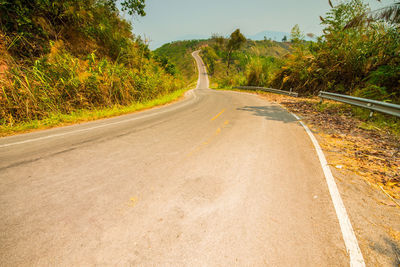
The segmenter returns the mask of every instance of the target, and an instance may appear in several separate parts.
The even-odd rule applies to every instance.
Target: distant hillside
[[[165,44],[159,48],[153,51],[157,56],[166,58],[175,65],[178,72],[184,79],[188,83],[196,81],[197,77],[197,73],[196,66],[192,57],[191,53],[196,50],[202,45],[206,44],[208,42],[205,40],[187,40],[185,41],[178,41],[170,43]]]
[[[230,87],[234,85],[261,85],[266,83],[272,78],[267,74],[273,69],[279,68],[283,57],[291,52],[291,43],[285,42],[278,42],[270,40],[264,40],[256,41],[248,39],[242,44],[240,49],[234,50],[230,56],[227,47],[229,39],[216,37],[208,41],[208,46],[203,47],[201,54],[211,76],[211,87],[216,87],[223,88]]]
[[[250,35],[246,37],[252,40],[258,40],[271,39],[271,40],[280,42],[286,36],[287,39],[291,38],[290,37],[290,33],[285,32],[267,31],[263,31],[254,35]]]
[[[281,57],[287,54],[288,54],[291,45],[287,42],[279,42],[267,40],[258,40],[260,41],[247,40],[246,44],[245,44],[241,50],[241,52],[247,54],[255,56],[272,57]]]
[[[286,36],[286,37],[289,42],[291,34],[287,32],[267,31],[263,31],[253,35],[246,35],[247,38],[253,40],[262,40],[269,39],[274,41],[281,42],[284,37]],[[304,39],[306,41],[312,41],[313,39],[307,36],[305,36]]]
[[[177,70],[188,83],[193,82],[197,79],[197,72],[195,64],[191,55],[192,52],[202,47],[213,46],[215,45],[215,41],[211,38],[206,40],[196,40],[178,41],[166,44],[155,50],[154,53],[160,57],[165,57],[174,64]],[[234,63],[239,66],[239,62],[239,58],[242,59],[248,56],[248,58],[253,57],[261,57],[265,58],[270,57],[275,58],[279,58],[289,53],[290,43],[277,42],[268,40],[256,41],[248,39],[244,46],[235,54],[236,56]],[[244,70],[239,67],[235,69]]]
[[[155,50],[161,47],[166,44],[171,43],[182,41],[201,40],[209,39],[208,38],[208,36],[196,34],[185,34],[187,35],[183,35],[167,40],[152,42],[148,45],[151,50]]]

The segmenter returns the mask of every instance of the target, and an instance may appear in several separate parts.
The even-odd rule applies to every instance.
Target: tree
[[[225,38],[222,36],[217,34],[213,34],[212,37],[212,41],[213,39],[216,45],[216,49],[219,49],[224,47],[225,42]]]
[[[236,29],[230,36],[230,38],[227,45],[228,53],[227,65],[228,69],[229,69],[232,53],[234,51],[240,49],[245,42],[246,42],[246,38],[245,37],[240,31],[240,29]]]
[[[400,2],[395,2],[395,3],[377,10],[365,12],[359,15],[354,17],[346,26],[345,28],[358,27],[364,25],[368,25],[372,22],[380,20],[382,20],[390,24],[400,25]],[[333,7],[331,1],[330,3],[331,7]],[[380,2],[382,1],[380,0],[376,0]]]
[[[291,42],[296,44],[300,43],[304,40],[304,36],[300,30],[300,28],[298,24],[297,24],[292,28],[291,33]]]
[[[213,75],[215,70],[215,64],[218,59],[218,57],[213,48],[209,46],[205,46],[207,47],[202,48],[202,56],[205,62],[208,69],[210,75]]]
[[[144,10],[145,6],[145,0],[126,0],[122,2],[121,1],[122,11],[128,11],[128,14],[132,16],[132,15],[136,15],[145,16],[146,14]],[[115,3],[116,0],[109,0],[112,1]]]
[[[127,23],[122,22],[118,19],[119,15],[118,10],[116,6],[117,0],[60,0],[56,1],[52,0],[0,0],[0,31],[6,35],[11,41],[8,45],[11,53],[14,55],[25,56],[37,56],[49,49],[49,41],[57,40],[62,36],[69,40],[68,34],[72,32],[77,33],[84,38],[89,37],[103,43],[107,43],[115,47],[107,50],[114,50],[118,54],[120,49],[115,41],[120,35],[113,33],[113,27],[120,27],[121,32],[128,33],[131,35],[131,26]],[[122,0],[120,2],[123,10],[128,12],[131,15],[137,15],[144,16],[145,0]],[[105,46],[100,43],[101,48]],[[75,34],[73,39],[77,39]]]
[[[286,35],[282,38],[282,42],[287,42],[287,36]]]

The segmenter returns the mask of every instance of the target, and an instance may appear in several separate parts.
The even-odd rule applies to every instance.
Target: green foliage
[[[136,14],[141,16],[145,16],[146,14],[144,10],[145,6],[145,0],[126,0],[121,2],[122,10],[123,11],[128,11],[129,16],[130,15],[134,15]],[[115,3],[115,0],[107,0],[110,1],[114,3]]]
[[[126,106],[115,105],[97,109],[80,109],[67,114],[56,112],[50,112],[48,116],[42,119],[34,119],[16,124],[8,123],[10,124],[0,124],[0,137],[23,132],[35,129],[43,129],[56,126],[72,124],[81,122],[85,122],[94,120],[116,116],[126,114],[145,109],[169,103],[179,98],[185,93],[186,89],[178,89],[173,92],[145,102],[134,102]]]
[[[297,23],[292,29],[290,38],[292,43],[296,43],[294,44],[300,43],[304,40],[304,36],[300,29],[299,25]]]
[[[252,41],[248,40],[240,46],[241,48],[231,53],[231,68],[225,68],[229,58],[229,51],[226,45],[228,40],[217,35],[214,35],[202,48],[201,54],[211,76],[212,86],[221,88],[226,87],[230,87],[234,85],[254,85],[263,86],[269,83],[272,77],[271,73],[275,72],[281,65],[280,57],[288,53],[289,45],[269,40],[259,41]]]
[[[237,29],[232,33],[231,34],[226,47],[228,52],[227,63],[228,70],[231,62],[231,58],[232,52],[241,48],[242,46],[246,41],[246,39],[243,34],[242,35],[239,29]]]
[[[381,21],[391,24],[395,26],[399,27],[400,21],[400,2],[395,2],[383,8],[377,10],[365,12],[355,17],[347,23],[346,28],[356,27],[368,25],[372,22]]]
[[[222,46],[218,35],[214,36],[210,45],[214,50],[218,58],[210,57],[210,48],[203,49],[202,53],[209,70],[213,75],[212,80],[218,83],[217,87],[228,87],[240,85],[251,85],[278,88],[289,90],[290,88],[304,95],[316,94],[321,90],[341,93],[396,103],[400,103],[400,29],[397,24],[383,23],[379,21],[371,21],[367,24],[356,27],[348,27],[349,23],[356,17],[370,13],[369,7],[360,0],[345,0],[335,6],[321,19],[321,23],[324,27],[323,35],[314,41],[304,41],[304,36],[298,25],[294,26],[291,32],[291,46],[284,42],[280,43],[267,40],[255,42],[248,41],[243,44],[243,48],[229,54],[229,48]],[[221,67],[222,61],[229,64],[231,56],[233,68],[227,70]]]
[[[71,47],[81,47],[73,51],[75,55],[88,53],[95,50],[115,59],[124,50],[126,50],[133,38],[131,25],[127,21],[120,19],[116,5],[116,0],[62,0],[58,1],[46,0],[0,0],[0,31],[4,33],[8,36],[8,51],[17,59],[32,57],[39,57],[48,52],[49,48],[49,41],[56,41],[61,39],[66,43],[71,43]],[[144,0],[126,0],[121,3],[124,10],[127,10],[129,14],[145,15],[144,10]],[[77,41],[82,44],[76,45]]]
[[[6,78],[1,83],[2,92],[0,96],[0,114],[2,119],[1,124],[5,124],[14,122],[45,118],[51,113],[69,113],[81,109],[89,109],[119,105],[128,105],[133,102],[146,101],[153,99],[183,87],[182,83],[149,60],[144,61],[142,69],[133,69],[121,63],[111,61],[105,58],[97,58],[94,53],[89,54],[84,60],[75,57],[55,44],[52,48],[54,52],[48,57],[44,57],[36,61],[30,69],[16,65],[11,66]]]
[[[333,7],[322,20],[324,27],[324,34],[315,42],[307,42],[295,47],[291,55],[287,56],[283,67],[274,74],[274,78],[271,83],[272,87],[285,89],[294,88],[297,92],[305,94],[314,94],[322,90],[360,96],[392,102],[400,103],[400,74],[399,70],[400,58],[399,53],[400,41],[399,28],[386,24],[376,22],[364,27],[352,28],[345,27],[354,18],[369,11],[368,7],[359,0],[350,0]]]
[[[198,49],[199,46],[205,42],[201,40],[192,40],[188,41],[179,41],[166,44],[159,48],[154,51],[155,55],[159,58],[166,58],[170,64],[175,65],[176,75],[180,76],[188,83],[194,82],[197,78],[197,69],[192,56],[191,55],[192,52]]]
[[[156,62],[160,63],[160,64],[165,70],[165,71],[171,75],[175,75],[177,74],[177,70],[175,64],[174,64],[165,56],[154,55],[154,58]]]
[[[147,44],[142,38],[133,36],[131,24],[120,17],[114,0],[63,0],[59,1],[43,0],[0,0],[0,71],[5,70],[5,73],[0,73],[0,124],[7,125],[24,123],[34,120],[44,120],[53,114],[70,114],[83,110],[103,109],[113,106],[128,106],[132,103],[150,101],[184,87],[183,81],[177,77],[174,64],[163,58],[154,57]],[[121,3],[123,8],[131,14],[144,15],[144,0],[126,0]]]
[[[218,57],[215,51],[212,47],[208,46],[207,46],[202,49],[202,57],[207,67],[209,75],[213,75],[215,71],[216,60],[217,62],[218,58]]]

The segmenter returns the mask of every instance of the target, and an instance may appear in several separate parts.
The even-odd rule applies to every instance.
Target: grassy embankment
[[[82,1],[66,0],[56,2],[50,1],[20,1],[18,5],[11,1],[5,0],[0,6],[0,135],[7,135],[20,132],[51,127],[119,115],[162,104],[175,100],[183,94],[189,83],[185,82],[182,77],[175,73],[173,66],[168,60],[162,60],[149,50],[146,42],[133,35],[131,24],[119,16],[115,1],[98,1],[86,0]],[[132,13],[143,14],[139,8]]]
[[[155,107],[171,103],[181,98],[187,90],[191,88],[191,87],[184,89],[179,89],[173,92],[145,102],[136,102],[126,106],[116,106],[91,110],[87,109],[74,111],[68,114],[58,113],[50,113],[45,119],[32,120],[25,122],[18,123],[14,125],[0,125],[0,136],[6,136],[35,130],[53,128],[53,127],[62,126],[85,122],[122,115],[144,110]]]

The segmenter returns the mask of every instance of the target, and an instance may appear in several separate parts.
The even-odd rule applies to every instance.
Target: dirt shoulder
[[[328,160],[351,219],[365,259],[368,266],[400,266],[400,138],[386,129],[381,129],[370,125],[366,122],[354,117],[350,107],[343,105],[331,108],[322,109],[318,99],[296,98],[271,94],[260,94],[261,97],[280,104],[288,110],[300,116],[315,134]]]
[[[366,262],[368,266],[400,266],[400,137],[388,129],[376,127],[373,123],[356,118],[350,106],[334,103],[328,108],[323,108],[318,98],[298,98],[259,92],[260,97],[279,104],[300,117],[311,129],[321,145],[337,183],[344,202],[350,217]]]

